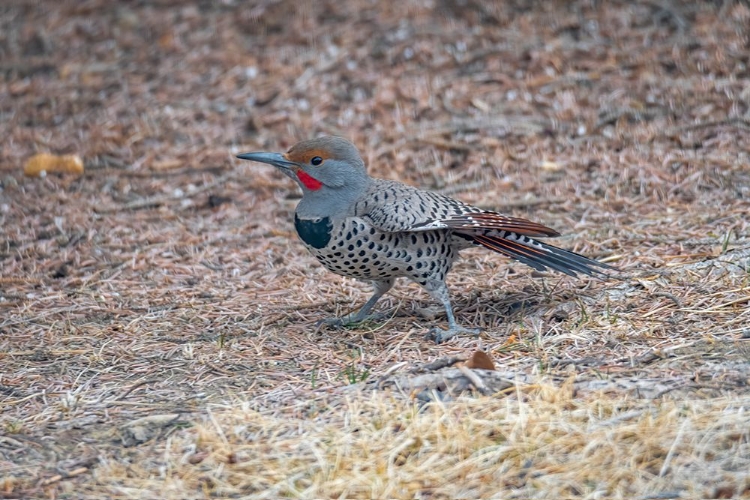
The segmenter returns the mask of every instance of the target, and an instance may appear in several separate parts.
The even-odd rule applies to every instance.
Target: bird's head
[[[253,152],[237,155],[237,158],[270,164],[276,167],[299,184],[305,195],[314,192],[324,193],[330,190],[338,190],[363,186],[368,178],[363,160],[355,146],[344,138],[333,136],[325,136],[300,142],[291,147],[286,153]]]

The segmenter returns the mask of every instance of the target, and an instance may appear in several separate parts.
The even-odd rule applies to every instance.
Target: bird
[[[445,279],[461,250],[475,246],[483,247],[516,260],[537,270],[551,269],[572,276],[581,274],[606,279],[614,268],[576,253],[541,242],[538,238],[560,236],[557,231],[538,223],[473,206],[447,196],[395,181],[371,177],[356,146],[347,139],[336,136],[322,136],[296,143],[286,153],[254,152],[239,154],[237,158],[271,165],[296,182],[303,194],[294,212],[294,227],[304,246],[328,270],[339,275],[373,283],[374,293],[357,312],[341,317],[322,320],[322,324],[339,327],[360,323],[367,319],[378,300],[392,288],[397,278],[404,277],[417,283],[444,307],[448,324],[447,331],[436,327],[431,330],[431,337],[439,344],[461,334],[479,334],[479,329],[465,327],[456,321]]]

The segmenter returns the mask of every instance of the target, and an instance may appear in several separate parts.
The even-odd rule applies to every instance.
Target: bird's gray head
[[[271,164],[296,181],[303,191],[303,198],[297,210],[298,214],[314,217],[326,216],[348,211],[365,190],[370,182],[364,163],[356,147],[346,139],[334,136],[324,136],[317,138],[303,141],[292,146],[285,154],[277,153],[257,152],[241,154],[237,158]]]
[[[240,154],[238,158],[256,161],[274,165],[298,183],[305,193],[312,191],[325,190],[325,188],[338,189],[353,185],[360,185],[367,176],[365,165],[356,147],[346,139],[334,136],[325,136],[296,143],[285,154],[259,152]]]

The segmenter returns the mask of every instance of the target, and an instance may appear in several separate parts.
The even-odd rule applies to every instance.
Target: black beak
[[[241,159],[254,161],[269,164],[282,169],[288,170],[297,164],[288,160],[280,153],[256,152],[250,152],[237,155],[237,158]]]

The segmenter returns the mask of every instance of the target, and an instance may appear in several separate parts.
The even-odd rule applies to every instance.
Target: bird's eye
[[[310,161],[311,164],[315,166],[316,166],[320,165],[323,161],[323,159],[319,156],[314,156]]]

